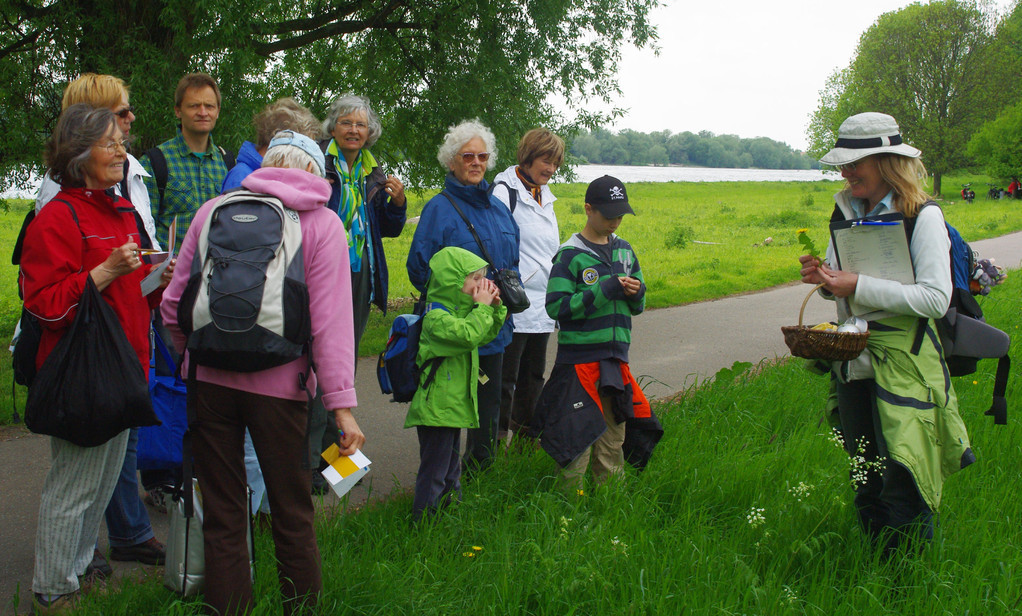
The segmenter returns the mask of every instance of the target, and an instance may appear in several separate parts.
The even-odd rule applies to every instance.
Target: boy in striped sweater
[[[546,304],[547,313],[559,323],[558,348],[554,368],[537,405],[536,413],[541,427],[541,446],[563,467],[562,476],[571,487],[580,488],[587,468],[592,462],[594,479],[600,480],[623,471],[626,420],[651,417],[649,405],[627,366],[631,334],[631,316],[643,312],[646,289],[638,260],[630,244],[614,234],[626,213],[634,214],[622,183],[616,178],[604,175],[588,185],[585,199],[586,225],[582,231],[571,236],[560,248],[554,260],[547,289]],[[643,466],[653,446],[649,446],[644,460],[628,460]]]

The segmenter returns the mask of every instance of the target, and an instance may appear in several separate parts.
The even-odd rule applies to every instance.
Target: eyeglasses
[[[470,152],[463,152],[461,156],[465,164],[469,164],[473,162],[474,159],[478,159],[480,163],[485,163],[488,161],[490,154],[489,152],[474,153]]]
[[[364,131],[368,129],[368,124],[363,122],[353,122],[349,120],[339,120],[335,123],[343,129],[348,130],[354,127],[356,129],[360,131]]]
[[[847,164],[837,165],[836,168],[839,172],[847,171],[854,172],[856,168],[856,162],[852,162]]]
[[[117,116],[122,119],[127,119],[128,116],[134,112],[134,107],[129,105],[128,107],[119,110],[113,113]]]
[[[118,149],[122,150],[126,152],[129,144],[129,140],[124,140],[120,141],[113,141],[97,146],[104,148],[109,154],[113,155],[117,153]]]

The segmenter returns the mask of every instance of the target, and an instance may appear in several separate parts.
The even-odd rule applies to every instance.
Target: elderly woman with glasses
[[[835,146],[820,161],[839,168],[847,184],[835,197],[834,222],[890,214],[903,216],[909,246],[906,269],[914,274],[909,282],[842,270],[839,255],[831,244],[824,262],[811,255],[800,256],[802,282],[819,286],[824,297],[836,300],[839,321],[854,316],[867,322],[870,334],[867,348],[856,359],[831,365],[833,387],[830,417],[849,454],[864,461],[854,500],[860,523],[872,541],[887,554],[914,542],[918,545],[933,537],[933,515],[940,503],[944,478],[975,460],[958,408],[957,398],[946,367],[933,321],[946,313],[953,290],[949,258],[950,240],[940,207],[928,196],[922,181],[927,177],[919,150],[903,142],[896,120],[887,114],[870,112],[853,115],[841,124]]]
[[[70,327],[89,277],[114,311],[144,373],[148,375],[150,311],[159,305],[162,290],[143,296],[139,285],[152,266],[145,265],[139,258],[139,235],[133,207],[107,190],[124,179],[125,137],[112,110],[76,103],[63,111],[45,152],[49,175],[62,188],[27,227],[21,262],[21,286],[26,310],[37,316],[43,327],[35,365],[40,368]],[[131,431],[126,430],[97,447],[80,447],[57,437],[50,437],[52,461],[41,495],[36,542],[33,599],[37,612],[50,613],[74,606],[82,589],[101,582],[103,574],[92,564],[101,519],[120,476]],[[162,276],[162,287],[168,285],[173,271],[173,262]],[[102,382],[84,385],[102,388]]]
[[[389,278],[382,238],[400,236],[406,221],[407,202],[402,181],[393,175],[386,175],[370,150],[383,133],[379,118],[365,98],[346,92],[332,103],[322,127],[323,139],[319,144],[326,160],[326,178],[330,185],[330,196],[327,207],[339,216],[346,230],[351,276],[351,290],[354,333],[353,357],[357,359],[359,346],[373,303],[386,315]],[[320,460],[320,453],[337,441],[337,432],[323,406],[318,391],[313,406],[313,419],[310,431],[310,452],[314,459]],[[329,489],[319,472],[313,472],[313,489],[318,493],[324,493]]]
[[[351,94],[344,94],[333,102],[323,126],[323,133],[326,137],[320,144],[326,158],[326,178],[331,184],[331,194],[327,206],[340,216],[347,232],[351,269],[356,351],[366,325],[371,304],[376,304],[383,313],[387,311],[388,274],[382,238],[399,236],[405,224],[407,202],[402,182],[395,176],[385,174],[370,150],[382,134],[382,127],[378,117],[365,98]]]
[[[155,538],[148,512],[139,495],[137,468],[138,429],[133,429],[130,436],[121,475],[105,514],[112,559],[119,561],[136,561],[152,565],[162,565],[165,558],[164,546]],[[136,117],[129,103],[129,90],[124,81],[115,76],[86,73],[69,83],[64,92],[62,102],[63,110],[74,104],[84,103],[99,108],[106,108],[113,112],[118,127],[125,138],[129,137],[132,124]],[[141,248],[160,248],[155,238],[155,226],[143,177],[146,173],[139,162],[129,153],[125,153],[124,178],[112,187],[115,193],[134,206],[138,237],[137,242]],[[40,210],[56,196],[62,187],[47,172],[40,187],[36,202],[36,211]],[[96,549],[93,566],[104,575],[112,575],[112,570],[104,555]]]
[[[425,291],[429,277],[429,261],[436,252],[447,246],[458,246],[482,257],[484,253],[465,220],[471,224],[493,262],[490,269],[513,269],[517,270],[519,262],[519,229],[508,207],[489,193],[489,185],[484,178],[486,170],[494,167],[497,154],[494,134],[476,118],[449,128],[436,158],[448,170],[443,191],[424,206],[407,258],[407,268],[410,281],[421,292]],[[503,354],[512,337],[512,321],[510,317],[493,341],[479,348],[479,363],[482,374],[478,390],[479,427],[468,430],[463,465],[469,474],[490,465],[496,442],[500,409],[502,366]],[[450,445],[457,450],[456,442]]]

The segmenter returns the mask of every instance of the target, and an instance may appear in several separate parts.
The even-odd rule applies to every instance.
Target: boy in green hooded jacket
[[[418,388],[410,404],[405,427],[416,427],[420,446],[420,465],[416,480],[413,504],[413,520],[419,520],[425,511],[434,511],[461,495],[460,433],[462,428],[477,428],[479,424],[477,401],[478,369],[478,347],[487,343],[497,336],[507,316],[507,308],[501,303],[496,285],[486,277],[487,262],[474,254],[459,247],[444,247],[429,260],[430,276],[427,286],[427,296],[430,304],[424,316],[417,362],[422,367],[432,358],[442,358],[432,379],[425,385],[431,370],[423,370]]]

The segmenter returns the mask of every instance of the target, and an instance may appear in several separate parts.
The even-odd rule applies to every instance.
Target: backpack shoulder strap
[[[36,211],[34,207],[31,207],[27,213],[24,219],[15,244],[11,259],[12,265],[18,266],[20,263],[23,247],[24,239],[29,225],[34,219],[36,215]]]
[[[446,357],[438,356],[426,360],[420,368],[420,374],[426,373],[425,379],[420,386],[427,389],[435,379],[440,366]],[[424,319],[427,313],[435,309],[439,309],[449,313],[450,311],[447,307],[440,303],[436,302],[430,302],[425,304],[420,319]]]
[[[445,190],[440,193],[450,202],[452,206],[466,224],[468,229],[479,247],[483,257],[487,262],[492,270],[496,270],[496,267],[485,246],[476,231],[474,226],[454,200]]]
[[[231,170],[235,166],[236,162],[235,152],[226,149],[218,145],[216,146],[219,151],[227,169],[227,170]]]
[[[164,211],[164,196],[169,174],[167,162],[164,152],[157,146],[146,151],[145,155],[149,157],[155,181],[157,186],[159,201],[157,213],[158,217],[162,216]]]
[[[906,236],[910,243],[913,235],[915,226],[919,215],[926,207],[933,206],[940,207],[934,200],[929,200],[922,204],[917,212],[916,216],[909,218],[904,218],[904,225]]]
[[[495,188],[499,185],[503,185],[507,190],[509,197],[509,208],[511,213],[513,214],[516,208],[517,202],[517,191],[513,190],[507,182],[500,180],[502,181],[495,182],[490,185],[487,191],[487,195],[492,195]]]

